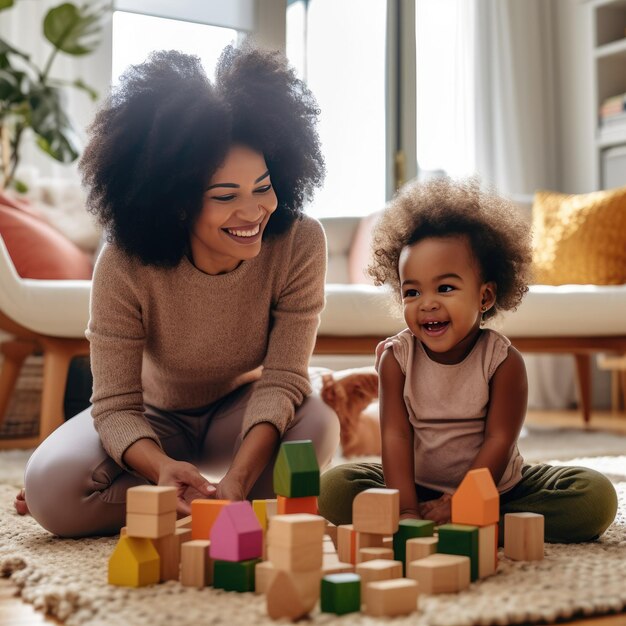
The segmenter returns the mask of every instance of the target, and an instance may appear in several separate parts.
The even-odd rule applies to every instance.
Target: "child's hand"
[[[451,516],[451,496],[448,494],[444,494],[440,498],[420,504],[420,513],[422,518],[432,520],[438,525],[449,523]]]

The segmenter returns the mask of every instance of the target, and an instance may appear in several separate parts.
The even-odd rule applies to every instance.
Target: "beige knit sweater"
[[[198,270],[186,257],[172,270],[145,265],[113,245],[104,247],[94,270],[89,327],[86,334],[90,342],[94,386],[92,399],[94,423],[106,451],[120,466],[125,449],[141,438],[159,440],[143,414],[145,403],[168,411],[205,407],[245,383],[257,381],[243,420],[243,434],[258,422],[271,422],[283,434],[293,417],[295,409],[311,391],[307,369],[323,307],[326,264],[326,239],[320,223],[306,216],[283,235],[264,241],[259,255],[226,274],[208,275]]]

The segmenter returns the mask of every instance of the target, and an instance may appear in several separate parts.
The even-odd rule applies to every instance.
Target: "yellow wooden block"
[[[384,489],[372,488],[359,493],[353,500],[353,517],[352,522],[355,531],[359,532],[386,535],[393,535],[399,528],[399,491],[395,489]]]
[[[177,502],[176,487],[171,487],[148,485],[143,485],[129,488],[126,493],[126,513],[137,513],[149,515],[162,515],[160,514],[176,511]]]
[[[254,512],[264,532],[268,529],[267,519],[267,500],[253,500],[252,504]]]
[[[109,560],[108,567],[108,580],[109,584],[121,586],[138,587],[158,583],[160,574],[160,560],[159,555],[150,539],[124,536],[119,539],[117,545]]]
[[[417,610],[418,596],[418,584],[413,580],[400,578],[369,583],[365,585],[364,601],[366,614],[373,617],[391,617],[409,614]]]
[[[175,532],[176,526],[176,512],[172,511],[160,515],[133,513],[127,513],[126,518],[126,532],[129,537],[138,537],[155,539]]]
[[[415,561],[408,563],[406,577],[417,581],[421,592],[430,594],[445,593],[454,593],[467,588],[470,584],[470,559],[466,556],[443,554],[437,553]]]
[[[542,560],[544,555],[544,515],[532,513],[506,513],[504,521],[504,555],[510,559],[527,561]]]

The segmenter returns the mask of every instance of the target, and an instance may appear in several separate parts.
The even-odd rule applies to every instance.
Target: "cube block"
[[[129,488],[126,493],[126,512],[155,515],[176,511],[177,501],[176,491],[175,487],[171,487],[148,485],[144,485]]]
[[[398,530],[399,514],[399,491],[395,489],[380,489],[375,488],[365,490],[357,495],[353,502],[353,517],[352,521],[355,531],[359,532],[386,535],[392,535]]]
[[[367,585],[364,593],[365,613],[373,617],[391,617],[409,614],[417,610],[418,594],[418,584],[413,580],[400,578],[396,579],[374,582]]]
[[[314,515],[318,515],[317,496],[297,497],[291,498],[280,495],[277,495],[277,514],[282,515],[289,514],[306,513]]]
[[[255,568],[261,559],[254,559],[238,562],[215,560],[214,566],[213,584],[215,588],[222,589],[227,591],[248,592],[255,591]]]
[[[507,513],[504,520],[504,553],[509,559],[530,561],[543,559],[544,553],[544,516],[533,513]]]
[[[368,583],[377,581],[393,579],[402,577],[402,563],[397,561],[380,559],[364,562],[356,565],[355,571],[361,578],[363,591]]]
[[[174,534],[176,527],[176,510],[158,515],[154,514],[127,513],[126,518],[126,534],[130,537],[135,537],[156,539],[168,534]]]
[[[209,540],[212,527],[222,508],[231,503],[229,500],[197,499],[192,501],[191,507],[192,513],[192,540]]]
[[[332,613],[339,615],[360,611],[361,603],[361,581],[358,575],[350,573],[340,573],[324,576],[321,583],[321,612]]]
[[[471,562],[471,580],[474,581],[478,578],[479,565],[478,538],[478,527],[474,526],[455,524],[447,524],[438,527],[438,552],[444,554],[461,555],[469,557]]]
[[[393,535],[393,540],[394,558],[404,564],[406,561],[406,542],[410,539],[424,537],[433,537],[435,524],[429,520],[404,519],[399,522],[397,531]]]
[[[424,593],[432,594],[443,593],[455,593],[470,586],[470,557],[437,553],[421,559],[408,563],[407,568],[407,577],[418,582],[420,590]]]

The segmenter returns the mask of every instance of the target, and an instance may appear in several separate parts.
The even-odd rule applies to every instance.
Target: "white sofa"
[[[585,422],[589,422],[591,407],[591,356],[598,352],[626,353],[626,286],[567,285],[559,286],[533,285],[516,312],[507,314],[491,323],[506,335],[520,351],[528,353],[557,353],[570,354],[575,356],[580,403]],[[384,289],[365,284],[350,284],[348,266],[349,254],[360,220],[357,216],[321,219],[327,235],[329,252],[326,307],[323,313],[315,351],[317,355],[372,354],[379,340],[394,334],[406,327],[402,319],[390,307],[391,295]]]

